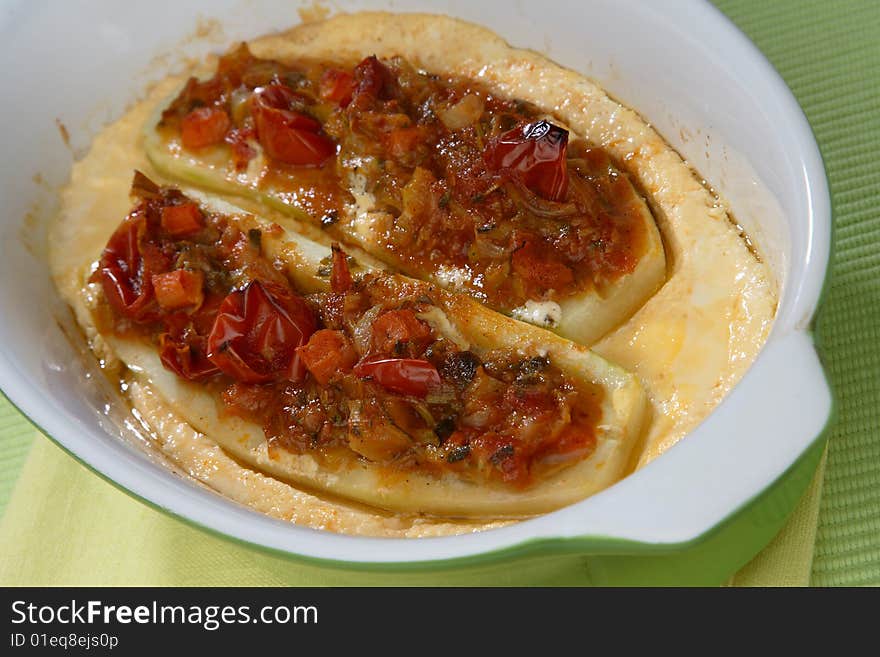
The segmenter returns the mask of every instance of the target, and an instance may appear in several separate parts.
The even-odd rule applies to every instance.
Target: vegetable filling
[[[358,230],[350,226],[369,206],[372,238],[398,269],[416,278],[429,278],[468,293],[498,310],[510,312],[529,301],[558,300],[582,291],[599,290],[634,270],[647,248],[643,200],[605,151],[570,137],[569,132],[534,105],[492,94],[481,83],[419,71],[400,56],[384,62],[370,56],[354,66],[323,62],[303,62],[293,65],[255,58],[244,44],[221,58],[215,76],[202,82],[192,78],[163,114],[158,130],[163,137],[225,169],[232,180],[258,167],[250,183],[303,210],[335,238],[345,239]]]
[[[152,343],[168,371],[215,392],[226,411],[263,426],[271,457],[282,451],[313,454],[329,467],[355,454],[392,472],[423,471],[440,476],[449,471],[476,482],[495,480],[522,488],[593,453],[596,445],[596,427],[601,417],[602,389],[569,378],[546,356],[499,350],[479,351],[467,344],[443,312],[442,292],[427,284],[384,274],[352,274],[345,252],[335,246],[327,263],[327,291],[304,295],[292,285],[279,264],[264,253],[264,239],[281,237],[279,226],[260,227],[248,217],[234,217],[208,211],[174,188],[160,188],[138,173],[131,192],[140,200],[110,238],[91,280],[102,288],[104,302],[97,311],[99,330]]]

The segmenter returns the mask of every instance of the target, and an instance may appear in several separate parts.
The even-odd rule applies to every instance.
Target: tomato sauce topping
[[[329,462],[346,452],[401,472],[415,469],[439,475],[450,470],[477,481],[498,480],[519,488],[587,456],[595,449],[602,390],[572,382],[547,358],[500,351],[477,353],[462,348],[436,330],[427,318],[438,311],[430,286],[376,274],[352,276],[345,253],[336,246],[327,263],[328,291],[303,295],[262,251],[265,228],[202,209],[177,190],[158,187],[138,173],[132,191],[140,200],[109,240],[91,280],[103,288],[105,301],[103,329],[152,343],[166,368],[183,378],[204,385],[219,395],[228,411],[262,425],[273,456],[280,450],[313,453]]]
[[[378,214],[377,245],[403,272],[416,277],[449,277],[458,287],[499,310],[509,311],[529,300],[557,300],[582,291],[603,288],[634,269],[647,248],[642,202],[626,174],[619,170],[605,151],[576,139],[533,104],[492,94],[478,82],[420,71],[400,57],[385,61],[370,56],[354,66],[306,61],[289,65],[254,57],[244,44],[221,58],[216,75],[205,82],[192,79],[164,113],[159,128],[167,137],[179,137],[184,147],[196,151],[208,147],[227,148],[230,168],[242,172],[261,149],[268,160],[260,183],[306,211],[338,240],[346,239],[345,224],[355,217],[353,192],[370,194]]]

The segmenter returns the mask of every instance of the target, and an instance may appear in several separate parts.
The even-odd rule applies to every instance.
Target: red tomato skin
[[[270,158],[289,164],[301,166],[319,166],[335,154],[336,146],[330,139],[319,133],[320,123],[305,114],[289,109],[294,92],[281,84],[273,83],[254,95],[252,110],[257,138]]]
[[[438,371],[429,361],[418,359],[394,358],[380,358],[364,361],[356,365],[353,371],[358,377],[372,380],[388,390],[399,394],[423,398],[427,395],[431,388],[439,386],[441,381]]]
[[[344,108],[351,102],[354,89],[354,77],[350,72],[339,69],[328,69],[322,75],[319,86],[319,90],[321,97],[335,103]]]
[[[306,343],[317,327],[315,316],[302,299],[289,291],[268,286],[258,281],[252,281],[242,290],[235,291],[226,297],[222,303],[208,339],[208,358],[224,373],[241,382],[258,383],[285,378],[297,382],[302,381],[307,371],[295,349]]]
[[[330,278],[331,291],[335,293],[344,293],[350,290],[353,284],[353,280],[348,265],[347,256],[338,244],[332,244],[332,266]]]
[[[145,227],[144,216],[134,215],[122,223],[112,235],[102,253],[98,269],[92,279],[100,282],[109,304],[121,315],[136,322],[147,322],[154,321],[158,315],[153,292],[151,278],[154,273],[161,273],[167,266],[157,249],[152,249],[146,258],[141,250],[140,239]]]
[[[161,361],[166,368],[187,380],[203,380],[221,372],[207,357],[207,337],[212,327],[223,297],[217,294],[208,293],[203,302],[195,312],[191,314],[180,312],[168,314],[163,317],[166,332],[159,335],[159,348]]]
[[[501,135],[488,145],[484,153],[484,160],[489,167],[497,171],[503,172],[517,179],[531,191],[550,201],[563,201],[567,195],[568,179],[566,159],[569,132],[544,120],[538,122],[519,126]]]
[[[355,67],[354,76],[355,99],[361,97],[388,100],[394,95],[395,85],[394,77],[390,70],[374,56],[368,56]]]

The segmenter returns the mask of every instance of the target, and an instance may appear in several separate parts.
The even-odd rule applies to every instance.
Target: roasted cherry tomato
[[[568,131],[544,120],[517,127],[503,134],[488,145],[484,153],[484,159],[489,167],[497,171],[506,173],[517,179],[531,191],[550,201],[562,201],[566,197],[568,182],[566,159]]]
[[[123,316],[138,322],[154,321],[158,316],[152,288],[152,276],[167,270],[169,263],[159,249],[146,243],[141,249],[141,235],[146,229],[146,223],[143,217],[135,214],[122,223],[113,234],[107,244],[100,259],[99,267],[91,279],[101,283],[106,297],[110,305]]]
[[[199,107],[188,114],[181,120],[181,140],[185,148],[196,149],[213,145],[221,142],[232,124],[225,110],[213,107]]]
[[[207,358],[203,345],[199,346],[189,341],[174,338],[170,332],[159,335],[159,353],[161,361],[166,368],[187,380],[200,380],[220,372],[219,368]]]
[[[161,360],[164,366],[186,380],[200,380],[221,372],[207,357],[207,337],[210,332],[224,297],[218,294],[206,294],[197,311],[191,314],[176,312],[163,316],[166,332],[159,335],[159,351]]]
[[[335,145],[330,139],[319,133],[321,125],[318,121],[300,112],[290,109],[295,103],[297,96],[292,90],[282,84],[276,82],[269,85],[254,95],[252,110],[258,140],[270,157],[285,163],[304,166],[319,166],[335,154]]]
[[[380,358],[362,362],[356,365],[353,371],[359,378],[370,379],[390,391],[400,394],[424,398],[432,387],[440,386],[441,381],[438,371],[429,361],[419,359],[397,358]]]
[[[351,101],[354,90],[354,78],[352,74],[346,71],[339,69],[328,69],[322,75],[319,85],[319,92],[322,98],[337,104],[341,107],[346,107]]]
[[[342,293],[346,292],[352,287],[353,281],[350,271],[348,267],[347,256],[338,244],[332,244],[332,266],[330,278],[331,290],[336,293]]]
[[[354,71],[354,81],[355,97],[367,96],[380,100],[390,100],[394,95],[396,82],[390,70],[374,56],[370,56],[359,62]]]
[[[316,329],[316,317],[302,298],[277,286],[252,281],[248,286],[227,296],[222,303],[208,339],[208,357],[221,371],[235,379],[247,383],[256,383],[285,378],[294,381],[301,381],[307,372],[295,349],[307,342]]]

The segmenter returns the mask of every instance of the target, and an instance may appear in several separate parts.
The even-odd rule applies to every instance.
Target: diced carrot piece
[[[225,110],[214,107],[199,107],[188,114],[181,120],[181,139],[184,147],[188,149],[198,149],[220,143],[224,138],[231,125],[231,121]]]
[[[412,311],[403,309],[386,312],[378,317],[373,324],[371,334],[372,347],[376,353],[394,354],[398,343],[409,343],[417,347],[426,346],[432,339],[432,329],[425,323],[418,319]]]
[[[313,334],[307,344],[297,348],[296,352],[302,360],[308,370],[319,384],[326,385],[337,372],[346,372],[350,371],[359,358],[348,338],[342,332],[328,329],[321,329]]]
[[[161,225],[164,230],[174,237],[180,237],[193,234],[202,229],[204,225],[204,218],[201,211],[196,203],[192,202],[188,202],[180,205],[165,206],[162,210],[161,219]]]
[[[152,284],[157,301],[163,310],[177,310],[190,307],[195,308],[199,307],[204,299],[203,285],[204,281],[203,273],[199,271],[177,270],[152,276]]]

